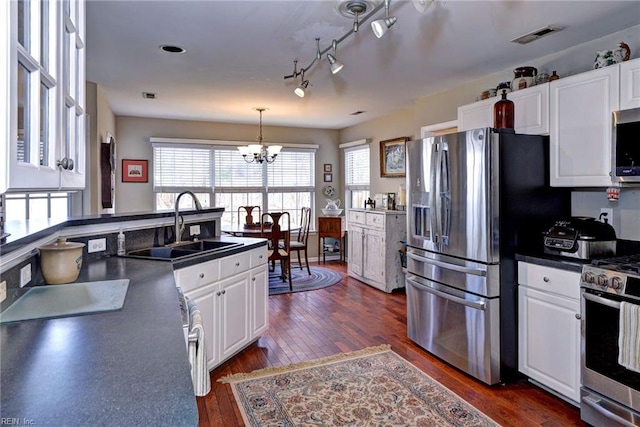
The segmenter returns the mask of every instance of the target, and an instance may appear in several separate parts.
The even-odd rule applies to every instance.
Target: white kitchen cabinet
[[[611,66],[556,80],[550,83],[550,182],[552,186],[571,187],[587,187],[608,186],[612,183],[610,174],[611,166],[612,112],[618,109],[619,101],[619,66]]]
[[[623,62],[619,64],[620,74],[620,100],[619,109],[622,110],[640,107],[640,58]]]
[[[528,88],[508,93],[507,98],[514,102],[514,128],[517,133],[530,134],[549,134],[549,84],[545,83]],[[459,107],[458,112],[458,127],[460,131],[486,127],[493,127],[493,105],[502,98],[500,93],[498,96]]]
[[[45,2],[30,0],[2,2],[0,17],[0,51],[9,60],[0,65],[0,79],[9,83],[7,88],[0,89],[0,127],[3,133],[0,137],[0,156],[4,161],[5,169],[0,175],[0,193],[10,190],[20,191],[61,189],[65,190],[83,189],[85,185],[85,26],[85,0]]]
[[[400,242],[406,240],[406,214],[402,211],[375,211],[359,209],[352,209],[347,212],[349,242],[348,275],[385,292],[390,292],[394,289],[404,287],[405,282],[398,251],[401,246]]]
[[[556,392],[575,403],[580,401],[580,374],[580,273],[568,271],[527,263],[519,262],[518,266],[519,352],[519,371],[541,385]]]
[[[266,246],[260,248],[176,270],[174,274],[177,285],[181,287],[186,297],[194,301],[201,311],[207,349],[207,365],[210,370],[218,366],[259,337],[268,327],[268,279]]]

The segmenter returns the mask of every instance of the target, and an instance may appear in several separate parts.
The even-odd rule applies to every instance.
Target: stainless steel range
[[[640,363],[631,362],[624,356],[631,354],[631,360],[636,358],[640,341],[640,332],[636,327],[640,322],[640,293],[640,254],[595,261],[583,267],[581,278],[581,305],[582,321],[581,352],[582,364],[581,415],[582,420],[594,426],[640,426],[640,367]]]

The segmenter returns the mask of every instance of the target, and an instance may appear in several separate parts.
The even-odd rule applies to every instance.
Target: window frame
[[[371,156],[370,139],[365,139],[367,140],[343,144],[339,147],[344,149],[344,167],[345,199],[348,208],[364,208],[364,203],[359,206],[353,206],[353,200],[354,192],[364,192],[363,197],[370,197],[371,171]],[[358,153],[362,156],[363,151],[367,151],[367,158],[366,167],[368,170],[368,183],[355,183],[349,182],[353,175],[351,172],[350,157],[355,155],[356,158]]]

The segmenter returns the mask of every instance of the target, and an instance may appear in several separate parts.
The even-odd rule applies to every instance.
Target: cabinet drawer
[[[219,279],[219,260],[212,260],[200,264],[187,267],[174,271],[174,276],[177,284],[185,293],[203,286],[207,284],[211,284]]]
[[[353,210],[349,210],[348,213],[348,220],[350,224],[354,224],[363,225],[365,224],[365,212]]]
[[[369,227],[380,230],[384,230],[385,220],[385,214],[373,213],[368,212],[367,214],[366,212],[366,225]]]
[[[250,252],[251,268],[253,268],[261,265],[267,263],[267,257],[268,259],[267,251],[267,247],[266,245],[256,249],[255,249]]]
[[[244,252],[238,254],[232,255],[221,259],[220,278],[221,279],[232,276],[236,274],[250,269],[251,257],[251,252]]]
[[[522,262],[518,262],[518,283],[539,290],[552,293],[579,300],[580,298],[580,273],[569,271]]]

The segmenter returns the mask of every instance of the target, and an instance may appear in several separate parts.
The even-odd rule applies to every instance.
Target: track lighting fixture
[[[381,38],[391,26],[395,24],[397,20],[395,16],[389,18],[389,8],[390,0],[385,0],[385,18],[374,21],[371,24],[372,29],[377,38]]]
[[[344,66],[344,64],[337,60],[335,56],[336,54],[337,45],[337,41],[334,39],[332,43],[333,50],[333,54],[328,53],[327,55],[327,59],[330,65],[331,70],[333,74],[337,74]]]
[[[315,56],[308,66],[297,70],[297,60],[294,60],[294,70],[292,74],[283,76],[285,79],[301,77],[301,83],[294,91],[299,97],[305,97],[305,91],[310,82],[304,78],[304,73],[310,69],[315,63],[320,61],[325,53],[332,73],[337,74],[344,66],[336,57],[336,53],[337,45],[358,31],[360,24],[364,23],[370,19],[383,7],[385,8],[385,17],[372,22],[371,24],[374,34],[379,38],[383,36],[389,28],[397,22],[397,16],[389,16],[389,9],[391,0],[358,0],[337,0],[337,4],[336,9],[339,14],[349,18],[353,18],[353,24],[352,28],[340,37],[332,40],[332,44],[324,49],[320,49],[320,38],[316,38],[316,52]],[[435,0],[412,0],[415,7],[419,12],[424,13]],[[332,48],[333,52],[329,53]]]

